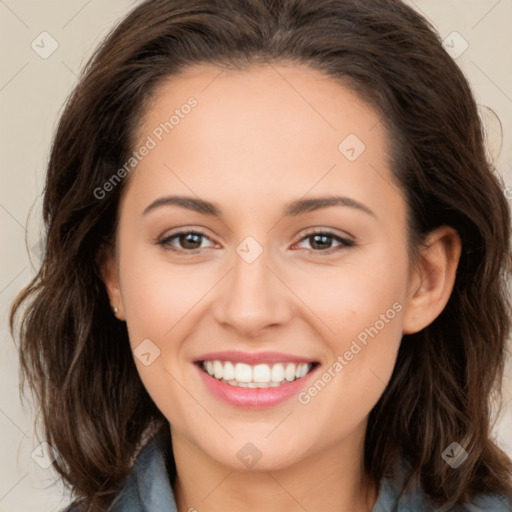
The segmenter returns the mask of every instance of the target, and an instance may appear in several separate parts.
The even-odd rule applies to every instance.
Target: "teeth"
[[[283,381],[285,377],[284,368],[282,364],[278,363],[279,364],[274,364],[271,371],[271,380],[275,382],[281,382]]]
[[[266,383],[270,382],[271,378],[271,371],[270,367],[266,364],[260,364],[253,367],[253,381],[256,383]]]
[[[235,380],[241,383],[248,383],[252,381],[253,377],[253,372],[251,366],[243,363],[237,363],[235,366]],[[218,378],[216,374],[215,377],[218,379],[223,378],[223,373]],[[216,363],[223,364],[219,361],[215,361]]]
[[[220,361],[215,360],[213,363],[213,367],[214,375],[216,379],[219,379],[223,377],[223,366]]]
[[[292,381],[300,375],[300,365],[295,365],[292,363],[288,363],[285,369],[285,379],[288,381]]]
[[[279,363],[271,365],[263,364],[258,364],[253,366],[243,363],[234,363],[227,361],[204,361],[202,364],[203,369],[211,376],[228,384],[241,387],[258,388],[276,387],[285,382],[291,382],[306,375],[312,367],[312,363],[304,363],[300,364],[290,363]]]
[[[224,363],[223,372],[223,373],[222,377],[226,380],[233,380],[235,377],[235,369],[234,365],[230,362],[229,361]]]

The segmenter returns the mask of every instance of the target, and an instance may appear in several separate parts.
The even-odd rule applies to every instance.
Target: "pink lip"
[[[276,352],[267,352],[251,353],[236,351],[220,351],[218,352],[211,352],[200,356],[195,359],[196,362],[200,361],[217,360],[222,361],[239,362],[253,365],[261,363],[273,364],[274,363],[285,363],[289,362],[296,363],[311,363],[315,360],[298,356]]]
[[[319,365],[313,368],[308,374],[303,377],[290,382],[284,383],[277,387],[261,388],[252,388],[233,386],[216,379],[212,377],[202,369],[201,364],[196,364],[197,369],[202,380],[210,392],[215,396],[227,404],[242,408],[257,409],[269,407],[276,405],[283,402],[299,393],[301,389],[305,387],[319,368]],[[215,357],[214,359],[222,359]]]

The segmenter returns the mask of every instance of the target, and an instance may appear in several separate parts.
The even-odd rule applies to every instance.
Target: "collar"
[[[109,509],[110,512],[177,512],[174,494],[168,478],[165,460],[165,445],[161,435],[157,434],[141,451],[135,462],[132,472],[126,477],[121,490]],[[384,477],[380,485],[378,498],[371,512],[433,512],[434,510],[418,487],[409,487],[407,491],[400,496],[401,480],[405,473],[405,464],[401,463],[398,470],[400,478],[393,480]],[[500,495],[479,495],[467,505],[454,507],[448,504],[440,508],[435,512],[510,512],[512,508],[512,501]]]

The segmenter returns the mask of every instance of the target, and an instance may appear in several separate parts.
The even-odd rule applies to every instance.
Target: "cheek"
[[[305,271],[299,278],[293,276],[293,270],[288,277],[288,281],[296,280],[294,289],[300,290],[300,295],[311,309],[316,313],[318,318],[328,329],[322,329],[322,332],[330,333],[332,348],[338,353],[345,351],[348,343],[359,335],[364,339],[365,329],[377,324],[377,329],[383,333],[389,331],[392,338],[401,333],[401,311],[404,305],[408,279],[407,270],[408,266],[407,253],[405,247],[402,252],[389,246],[383,245],[363,253],[350,255],[346,260],[341,260],[337,266],[320,268],[313,274],[307,275]]]
[[[330,347],[330,356],[315,381],[298,396],[299,403],[305,406],[301,420],[312,433],[316,431],[315,421],[331,426],[323,430],[321,442],[335,442],[340,436],[347,435],[363,422],[378,401],[385,389],[393,372],[402,335],[401,322],[403,308],[402,303],[396,299],[399,295],[388,289],[376,294],[372,285],[368,288],[364,287],[365,279],[358,280],[360,288],[353,288],[354,294],[349,298],[340,300],[331,311],[331,323],[336,335],[326,336],[325,341]]]
[[[192,400],[180,385],[184,380],[184,372],[193,369],[182,365],[183,354],[181,348],[180,339],[186,338],[187,316],[191,314],[191,308],[207,291],[205,279],[201,272],[186,272],[162,258],[154,258],[159,248],[151,247],[147,248],[140,241],[134,242],[127,237],[121,242],[120,277],[128,334],[137,370],[144,386],[156,405],[171,422],[180,424],[194,407]]]
[[[186,418],[189,410],[193,409],[194,404],[188,394],[184,393],[180,383],[191,378],[195,369],[189,362],[190,354],[186,355],[187,343],[182,343],[194,330],[196,324],[194,318],[206,295],[218,279],[218,271],[207,263],[196,265],[173,265],[160,248],[146,245],[127,236],[120,240],[120,277],[127,328],[135,363],[144,386],[156,404],[170,420]],[[172,409],[166,410],[169,404],[173,404]]]
[[[122,285],[123,302],[132,345],[142,338],[152,338],[164,340],[170,337],[175,326],[191,312],[193,308],[215,283],[216,274],[207,263],[196,265],[174,265],[160,247],[148,246],[144,243],[132,241],[128,238],[125,243],[125,249],[120,260],[120,278]]]
[[[329,384],[323,388],[321,383],[316,387],[325,389],[325,403],[335,402],[352,411],[368,412],[379,398],[391,376],[402,337],[402,319],[406,295],[408,259],[405,245],[401,252],[390,244],[368,252],[365,258],[344,267],[320,280],[308,280],[303,296],[308,297],[308,303],[328,329],[321,329],[326,333],[325,340],[330,350],[325,379]],[[331,412],[337,418],[343,416],[344,412],[336,409]],[[319,291],[328,289],[327,293]]]

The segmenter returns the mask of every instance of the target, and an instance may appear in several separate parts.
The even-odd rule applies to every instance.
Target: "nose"
[[[291,302],[293,295],[273,266],[265,250],[255,261],[249,262],[235,252],[234,259],[234,266],[218,289],[218,295],[215,302],[215,320],[225,328],[233,329],[240,337],[253,338],[264,336],[269,327],[277,327],[286,323],[290,318],[293,310]]]

